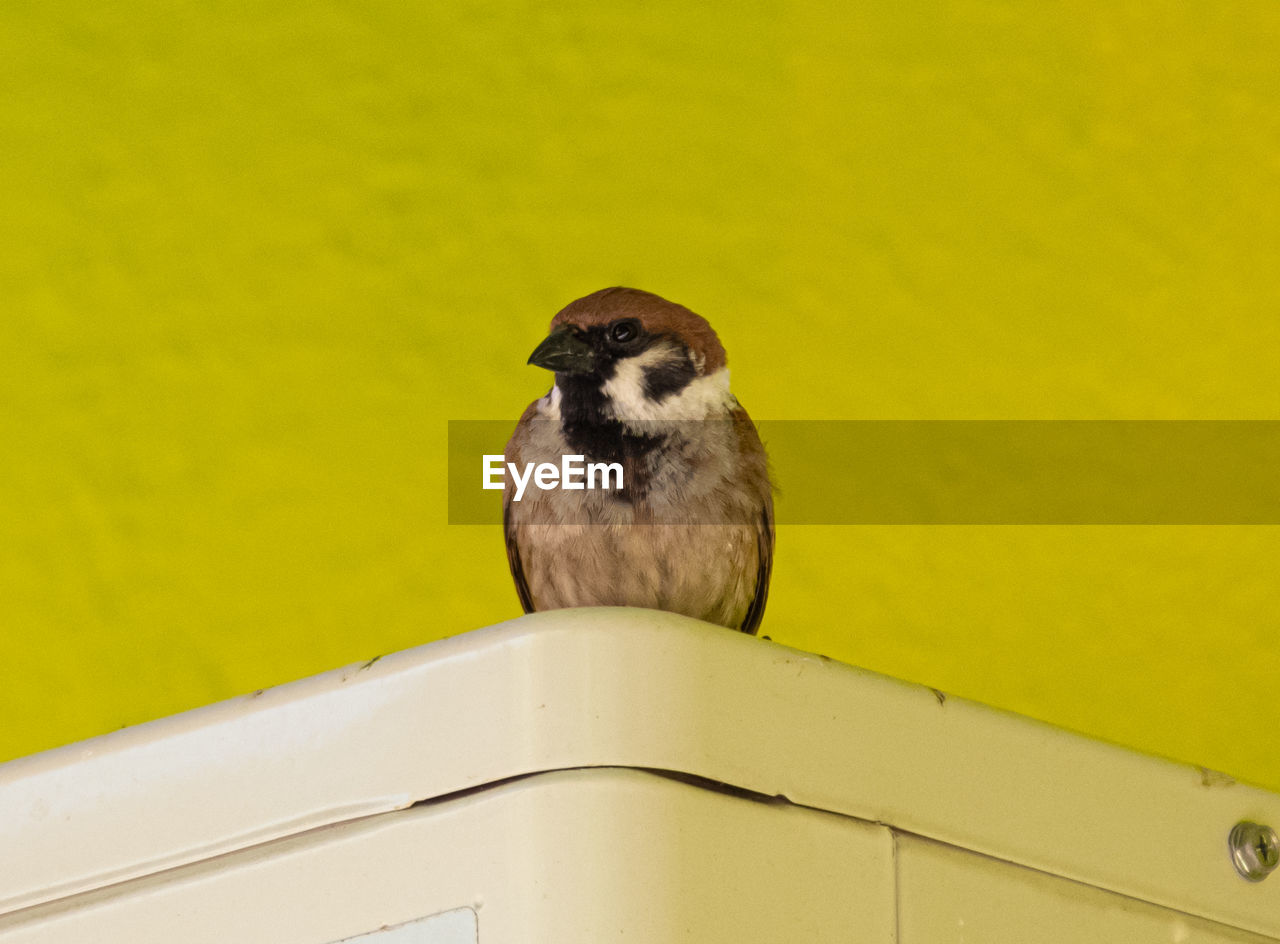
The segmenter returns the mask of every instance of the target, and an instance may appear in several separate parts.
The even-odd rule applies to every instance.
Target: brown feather
[[[742,632],[754,635],[758,631],[767,601],[776,536],[773,514],[772,485],[768,470],[767,452],[759,438],[758,432],[746,411],[740,405],[733,413],[739,437],[740,454],[753,460],[756,467],[751,470],[758,487],[762,484],[762,510],[757,529],[757,568],[754,594],[740,628]]]
[[[604,325],[623,318],[638,318],[651,334],[672,336],[681,340],[703,360],[703,373],[711,373],[727,365],[726,353],[713,328],[704,318],[687,308],[649,292],[625,287],[613,287],[600,290],[570,303],[551,320],[552,329],[566,323],[585,328],[595,325]]]
[[[516,526],[512,519],[512,486],[509,478],[504,486],[503,505],[503,531],[509,567],[523,611],[527,613],[534,612],[535,608],[525,574],[516,533]],[[504,451],[504,461],[519,463],[519,445],[514,435]],[[517,426],[517,433],[536,414],[537,401],[526,408]]]

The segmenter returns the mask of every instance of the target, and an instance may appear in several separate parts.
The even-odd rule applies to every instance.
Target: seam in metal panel
[[[902,919],[901,892],[902,883],[900,869],[899,840],[898,831],[888,827],[890,838],[890,851],[892,875],[892,903],[894,919],[893,924],[893,944],[898,944],[902,939],[902,931],[901,927]]]

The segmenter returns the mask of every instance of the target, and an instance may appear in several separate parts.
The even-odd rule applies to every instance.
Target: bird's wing
[[[758,491],[762,502],[761,513],[756,525],[757,565],[757,577],[753,596],[739,630],[752,635],[758,631],[766,605],[771,576],[775,539],[772,486],[769,478],[767,456],[756,429],[745,410],[739,406],[734,413],[743,464],[744,483]]]
[[[530,614],[535,609],[526,577],[517,539],[517,528],[512,519],[512,501],[513,485],[508,477],[504,490],[503,501],[503,530],[509,566],[523,611]],[[527,434],[527,425],[533,418],[536,413],[537,405],[536,401],[526,409],[505,449],[504,461],[520,463],[519,451],[521,442]]]
[[[761,520],[757,526],[757,544],[758,562],[755,592],[740,628],[742,632],[753,635],[757,632],[762,619],[767,599],[772,567],[774,532],[771,502],[763,509]]]
[[[522,608],[525,613],[533,612],[534,608],[524,571],[519,548],[511,521],[510,510],[510,498],[504,495],[503,520],[504,532],[508,562]]]

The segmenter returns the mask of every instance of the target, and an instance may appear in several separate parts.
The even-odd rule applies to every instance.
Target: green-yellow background
[[[616,282],[652,289],[707,314],[728,346],[737,395],[758,418],[1280,418],[1280,8],[1273,3],[737,2],[733,3],[43,2],[8,0],[0,13],[0,756],[7,758],[494,622],[518,613],[496,528],[447,526],[443,482],[447,419],[514,418],[549,378],[523,362],[557,307]],[[1280,789],[1280,529],[1265,527],[813,527],[782,529],[765,632],[778,640]]]

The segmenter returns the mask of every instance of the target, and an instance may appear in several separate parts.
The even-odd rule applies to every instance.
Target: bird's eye
[[[639,334],[639,326],[637,322],[631,319],[616,322],[612,325],[610,331],[610,336],[613,341],[617,343],[624,344],[634,340]]]

